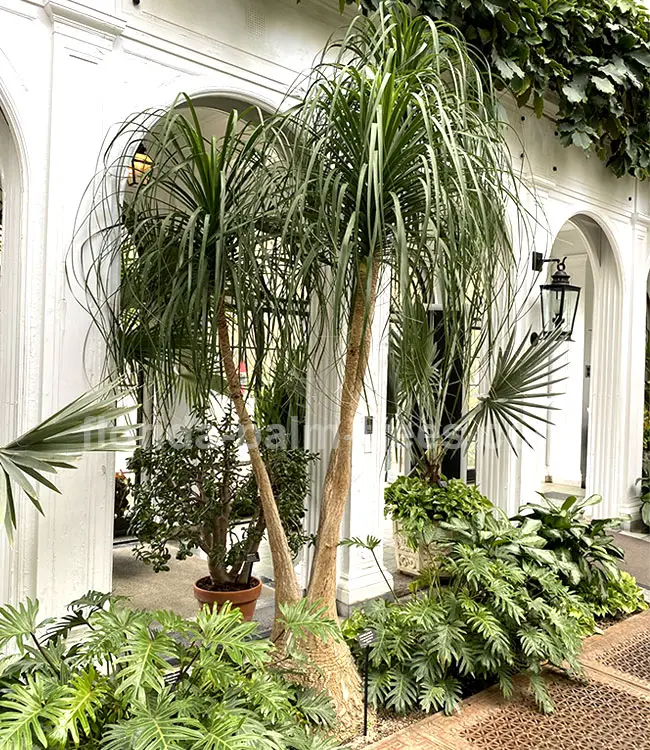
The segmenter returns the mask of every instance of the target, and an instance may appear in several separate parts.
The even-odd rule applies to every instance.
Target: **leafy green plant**
[[[176,558],[182,560],[193,554],[194,549],[199,548],[206,554],[211,582],[216,586],[238,582],[248,556],[257,552],[266,529],[265,518],[260,506],[255,478],[240,456],[241,443],[228,411],[221,422],[206,418],[185,429],[176,439],[165,439],[147,449],[137,449],[128,466],[144,478],[134,489],[134,498],[130,528],[140,542],[133,550],[138,558],[152,565],[155,571],[168,570],[168,562],[171,558],[170,542],[178,543]],[[263,448],[266,463],[291,550],[296,555],[307,541],[302,526],[309,481],[309,464],[316,456],[302,449]]]
[[[514,521],[525,524],[532,522],[538,523],[538,533],[546,542],[547,548],[556,554],[561,574],[567,585],[583,594],[589,603],[598,604],[607,600],[609,582],[617,579],[620,574],[618,562],[624,558],[624,551],[615,544],[610,532],[619,528],[624,519],[590,519],[585,510],[602,502],[602,497],[598,495],[580,499],[570,495],[561,505],[546,495],[542,495],[545,504],[529,504],[522,506]]]
[[[0,647],[10,646],[13,652],[0,663],[0,747],[10,750],[62,749],[73,747],[117,750],[242,750],[253,747],[262,750],[331,750],[337,745],[324,734],[335,718],[327,697],[287,680],[287,674],[274,661],[275,647],[271,641],[256,639],[256,624],[243,622],[239,612],[226,607],[218,613],[203,609],[194,620],[185,620],[170,612],[134,612],[108,596],[92,592],[71,604],[68,615],[57,621],[38,619],[38,603],[29,600],[20,606],[0,608]],[[308,632],[319,637],[337,637],[334,623],[322,620],[322,610],[303,607],[298,611],[287,606],[280,617],[294,647]]]
[[[476,487],[458,479],[445,480],[435,483],[428,481],[417,476],[402,476],[385,489],[385,512],[400,524],[400,531],[416,545],[433,541],[440,529],[441,523],[450,521],[454,518],[467,518],[479,512],[492,510],[492,504]]]
[[[471,44],[481,51],[495,78],[511,91],[519,105],[531,104],[539,118],[545,111],[544,97],[548,95],[557,102],[557,133],[563,144],[594,151],[619,177],[628,174],[644,179],[650,175],[650,127],[646,113],[650,107],[650,17],[642,4],[631,0],[551,0],[518,2],[514,0],[410,0],[411,5],[433,18],[453,23]],[[348,0],[373,10],[380,6],[382,0]],[[340,10],[344,8],[345,0],[338,0]]]
[[[641,518],[646,527],[650,528],[650,490],[642,495],[640,497],[641,509],[640,507]]]
[[[602,599],[600,591],[591,591],[588,584],[584,584],[579,587],[578,592],[589,604],[590,608],[596,618],[614,618],[632,614],[647,609],[648,605],[641,590],[633,576],[621,570],[617,577],[608,579],[607,584],[606,597]]]
[[[117,402],[127,395],[125,391],[106,386],[86,393],[38,425],[0,449],[0,515],[4,520],[5,530],[11,540],[16,526],[16,512],[14,496],[14,485],[23,490],[34,506],[43,514],[43,510],[38,498],[37,484],[59,493],[59,491],[46,474],[56,474],[59,468],[76,468],[72,462],[87,451],[127,451],[134,446],[133,433],[134,427],[128,424],[116,425],[114,421],[133,410],[129,407],[118,407]]]
[[[644,435],[643,476],[637,481],[641,488],[641,493],[638,498],[640,502],[640,513],[641,519],[645,526],[650,529],[650,455],[646,447],[646,440]]]
[[[473,687],[498,681],[505,696],[511,695],[513,675],[521,672],[529,678],[531,689],[540,708],[547,712],[553,709],[542,675],[543,664],[551,664],[577,675],[581,670],[578,659],[585,616],[589,619],[581,600],[564,586],[553,565],[554,555],[544,548],[546,542],[535,533],[538,526],[534,521],[524,528],[515,527],[505,518],[479,512],[472,520],[454,519],[451,523],[456,540],[440,563],[449,578],[445,586],[441,586],[436,569],[424,573],[419,583],[418,597],[397,604],[379,600],[354,613],[344,626],[343,633],[359,659],[363,657],[355,643],[356,635],[368,626],[377,632],[377,640],[370,652],[370,674],[371,696],[374,705],[405,712],[418,708],[428,711],[443,709],[448,713],[455,709],[464,693]]]

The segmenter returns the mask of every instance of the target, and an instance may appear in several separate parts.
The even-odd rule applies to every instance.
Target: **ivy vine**
[[[544,96],[552,92],[558,100],[557,131],[562,143],[595,152],[617,176],[632,175],[642,179],[650,178],[650,13],[632,0],[405,0],[419,11],[435,19],[452,22],[470,43],[481,50],[501,87],[510,89],[520,106],[531,104],[539,118],[544,113]],[[337,0],[342,11],[346,4],[359,3],[367,9],[376,9],[383,0]]]

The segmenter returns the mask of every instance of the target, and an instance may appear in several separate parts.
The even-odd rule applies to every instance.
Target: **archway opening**
[[[148,608],[153,606],[172,609],[185,616],[193,616],[197,606],[192,594],[192,583],[207,576],[208,571],[206,551],[192,547],[193,555],[179,561],[175,560],[175,550],[169,545],[172,558],[169,562],[170,572],[153,573],[152,568],[144,565],[132,556],[133,535],[127,535],[114,545],[113,568],[113,588],[116,593],[129,596],[133,606]],[[160,443],[161,438],[180,437],[182,428],[190,426],[194,419],[184,390],[175,386],[172,398],[165,392],[167,419],[159,419],[162,398],[157,399],[156,390],[147,379],[143,369],[144,401],[150,402],[142,415],[150,424],[149,434],[153,443]],[[214,138],[218,142],[225,133],[231,111],[235,107],[243,120],[255,121],[257,111],[244,102],[216,97],[201,97],[193,101],[194,111],[207,149],[211,148],[210,141]],[[128,456],[121,456],[117,465],[116,506],[124,507],[124,475],[132,482],[136,481],[135,471],[129,471]],[[141,179],[156,179],[156,137],[151,130],[143,135],[143,151],[152,161],[152,178],[143,173]],[[272,578],[271,558],[263,541],[259,548],[260,560],[253,573],[264,581]],[[265,591],[258,605],[256,618],[265,622],[271,619],[273,606],[272,592]],[[220,422],[219,405],[226,406],[231,403],[215,385],[212,392],[216,422]],[[249,520],[242,517],[242,523],[229,528],[229,545],[238,544],[243,537],[242,528]],[[243,357],[240,363],[242,389],[246,388],[246,365],[254,362],[255,352],[251,350],[249,359]],[[189,387],[192,374],[189,370],[182,373],[184,384]],[[213,373],[215,383],[221,380],[219,371]],[[156,600],[151,600],[151,589],[157,592]],[[125,190],[138,190],[138,182]],[[249,399],[249,411],[254,408]],[[171,198],[168,205],[176,206]]]
[[[612,517],[617,515],[625,493],[623,489],[625,469],[621,460],[621,423],[624,394],[622,382],[621,360],[623,303],[621,274],[614,248],[606,231],[596,219],[585,214],[576,214],[565,223],[556,237],[549,257],[567,258],[567,267],[572,281],[583,287],[572,342],[568,343],[565,355],[565,379],[557,389],[563,393],[552,398],[548,419],[555,424],[548,427],[545,437],[544,465],[542,490],[554,493],[558,496],[581,493],[602,495],[603,501],[592,509],[595,517]]]
[[[590,427],[590,409],[592,358],[594,280],[591,263],[589,242],[576,223],[569,221],[562,227],[553,244],[550,257],[566,260],[566,270],[571,278],[571,283],[580,287],[581,291],[571,340],[568,344],[562,374],[564,380],[557,390],[562,392],[552,399],[552,423],[546,426],[546,441],[544,483],[550,491],[584,491],[586,484]],[[545,266],[545,283],[549,283],[555,268],[554,262]]]

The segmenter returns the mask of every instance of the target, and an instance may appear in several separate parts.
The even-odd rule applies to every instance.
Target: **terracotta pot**
[[[255,585],[251,588],[240,591],[211,591],[198,587],[195,582],[193,589],[195,598],[200,602],[201,606],[208,606],[211,610],[216,606],[218,611],[227,601],[231,602],[232,606],[241,610],[246,621],[251,621],[255,611],[257,599],[260,597],[262,590],[262,582],[253,576],[250,581]]]

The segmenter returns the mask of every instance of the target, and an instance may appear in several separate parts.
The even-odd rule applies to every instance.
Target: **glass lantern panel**
[[[564,292],[564,311],[566,320],[565,327],[565,331],[568,336],[572,335],[580,294],[580,287],[568,286],[567,287]]]
[[[552,329],[560,328],[564,331],[566,322],[565,317],[566,313],[565,308],[565,296],[564,289],[551,291],[551,317]]]

